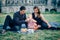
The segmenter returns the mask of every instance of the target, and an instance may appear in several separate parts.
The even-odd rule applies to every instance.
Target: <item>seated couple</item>
[[[22,28],[35,29],[33,30],[42,29],[50,29],[51,28],[52,29],[51,25],[47,22],[41,13],[38,7],[36,6],[33,8],[34,12],[33,13],[28,15],[28,17],[26,17],[26,13],[25,12],[26,8],[23,6],[21,6],[20,9],[20,11],[19,11],[15,13],[14,12],[13,19],[11,19],[11,18],[8,14],[6,17],[3,27],[2,33],[5,33],[7,29],[8,25],[10,28],[10,30],[14,31],[18,31]],[[54,29],[54,28],[53,27],[53,29]]]

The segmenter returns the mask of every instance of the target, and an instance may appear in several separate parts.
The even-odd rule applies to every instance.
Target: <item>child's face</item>
[[[29,18],[30,19],[32,19],[32,15],[30,13]]]

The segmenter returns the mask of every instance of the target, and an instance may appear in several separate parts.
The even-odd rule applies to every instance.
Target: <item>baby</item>
[[[38,25],[35,23],[38,22],[33,19],[31,14],[29,14],[28,18],[26,20],[28,23],[28,29],[38,30],[36,29],[38,29]]]

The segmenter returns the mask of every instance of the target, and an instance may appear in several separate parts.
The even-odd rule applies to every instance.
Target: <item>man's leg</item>
[[[12,20],[10,16],[8,15],[7,14],[3,27],[3,33],[5,29],[6,31],[6,29],[8,25],[11,29],[11,27],[13,24],[12,25]]]
[[[28,28],[28,26],[27,22],[22,22],[24,23],[20,23],[19,27],[20,25],[20,29],[23,28]]]
[[[23,28],[27,28],[28,26],[27,22],[23,22],[25,23],[21,23],[19,26],[19,29]]]
[[[23,22],[25,23],[20,23],[20,25],[15,25],[15,27],[18,33],[20,33],[21,28],[27,28],[28,27],[27,23]]]

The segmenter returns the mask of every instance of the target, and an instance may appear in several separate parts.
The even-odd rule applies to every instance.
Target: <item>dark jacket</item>
[[[26,18],[26,14],[21,15],[19,11],[15,13],[14,12],[13,19],[13,20],[16,25],[21,25],[19,24],[25,23]]]

